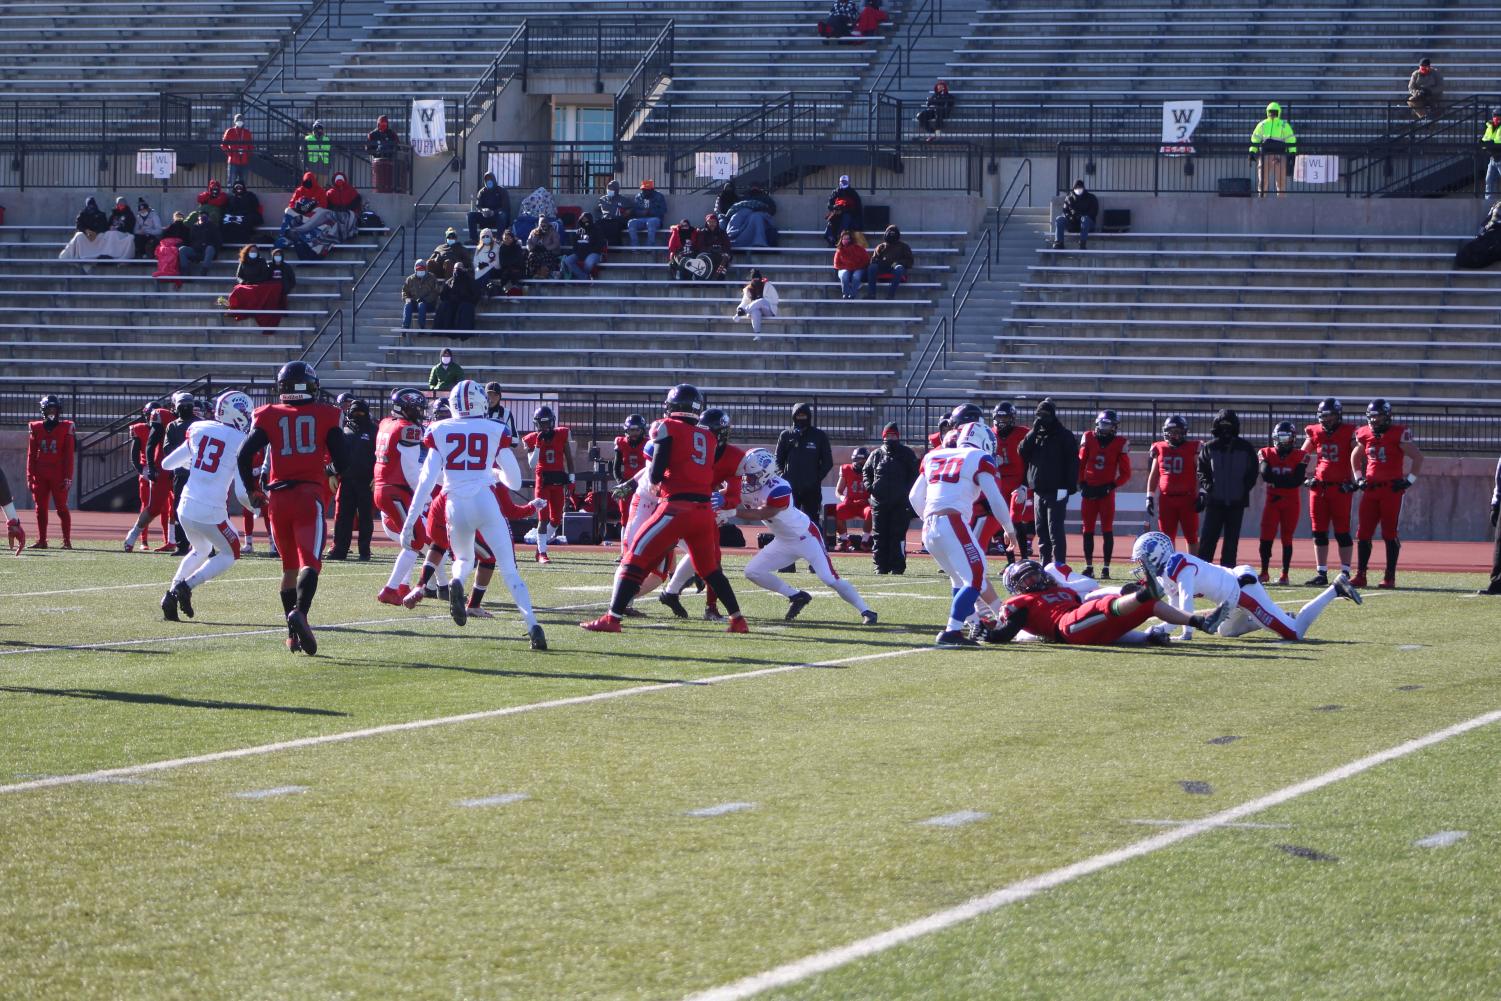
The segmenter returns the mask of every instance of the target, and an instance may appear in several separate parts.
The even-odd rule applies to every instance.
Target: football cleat
[[[630,604],[625,609],[623,613],[624,617],[641,618],[647,617],[645,613],[635,607],[634,604]]]
[[[959,648],[977,645],[976,641],[966,636],[960,630],[945,630],[936,636],[935,645],[942,648]]]
[[[1099,576],[1095,579],[1100,580],[1111,580],[1111,575],[1109,565],[1102,567]]]
[[[428,595],[425,589],[418,587],[409,590],[400,596],[397,603],[403,607],[409,609],[413,609],[426,597],[436,597],[436,595]]]
[[[485,609],[479,605],[471,605],[467,607],[467,614],[469,618],[488,619],[492,619],[495,617],[493,613]]]
[[[1146,632],[1146,639],[1148,644],[1156,646],[1169,646],[1171,642],[1170,630],[1160,625],[1153,627]]]
[[[748,624],[743,615],[737,615],[730,619],[727,631],[729,633],[745,634],[749,632]]]
[[[31,549],[36,550],[46,550],[50,547],[45,539],[41,539],[31,545]]]
[[[1279,586],[1290,586],[1291,583],[1289,575],[1284,573],[1277,578],[1276,584]]]
[[[1337,595],[1352,601],[1359,606],[1363,602],[1359,593],[1353,586],[1349,578],[1342,574],[1335,581],[1333,585]]]
[[[297,649],[310,656],[316,655],[317,649],[317,640],[303,613],[297,608],[287,614],[286,619],[291,635],[298,643]]]
[[[543,628],[540,623],[532,626],[528,631],[528,635],[530,643],[530,649],[537,651],[546,651],[548,648]]]
[[[579,623],[580,627],[592,632],[617,633],[621,632],[620,620],[607,613],[592,621]]]
[[[1364,588],[1368,586],[1368,579],[1365,571],[1358,571],[1350,580],[1351,585],[1357,588]]]
[[[178,601],[174,590],[168,589],[165,593],[160,605],[165,621],[180,621],[178,611]]]
[[[449,585],[445,584],[437,587],[436,597],[442,600],[448,600],[450,592]]]
[[[1095,568],[1091,565],[1086,565],[1082,571],[1082,576],[1094,579],[1096,579]]]
[[[1327,572],[1320,571],[1307,581],[1304,586],[1315,587],[1325,587],[1329,586],[1329,580]]]
[[[456,625],[463,626],[467,623],[468,613],[466,597],[462,583],[456,580],[448,586],[448,598],[451,616]]]
[[[396,588],[388,587],[384,587],[379,593],[377,597],[378,602],[390,605],[401,605],[403,596]],[[420,589],[417,593],[420,595]]]
[[[70,540],[65,539],[62,544],[61,548],[64,550],[72,550],[73,548]]]
[[[1145,561],[1139,565],[1139,577],[1142,589],[1148,593],[1154,601],[1162,599],[1165,593],[1165,589],[1153,570]]]
[[[289,652],[293,653],[297,653],[301,652],[301,646],[300,641],[295,634],[290,634],[285,638],[285,643]]]
[[[194,612],[191,599],[191,589],[185,581],[177,584],[173,590],[179,609],[190,619],[194,617]]]
[[[157,553],[175,553],[177,548],[174,543],[167,543],[152,550]]]
[[[1227,601],[1220,604],[1209,613],[1203,616],[1202,630],[1207,633],[1215,633],[1229,615],[1233,609],[1232,603]]]
[[[681,602],[679,595],[664,591],[659,594],[658,599],[659,603],[670,609],[676,618],[686,619],[689,617],[687,612]]]
[[[1387,577],[1381,580],[1376,586],[1378,589],[1389,590],[1394,590],[1396,587],[1395,578]]]
[[[550,557],[547,554],[538,552],[536,555],[536,563],[544,565],[551,563]]]
[[[706,607],[703,614],[703,620],[711,622],[725,622],[727,618],[714,608]]]
[[[793,621],[803,609],[813,600],[811,595],[804,591],[800,591],[788,599],[789,603],[788,608],[784,616],[784,621]]]
[[[1257,578],[1261,584],[1266,584],[1270,582],[1270,573],[1266,570],[1261,570]]]
[[[878,614],[873,610],[867,609],[861,613],[862,624],[868,626],[875,626],[878,622]]]

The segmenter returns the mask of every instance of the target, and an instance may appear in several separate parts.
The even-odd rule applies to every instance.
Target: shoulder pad
[[[420,443],[423,438],[423,430],[419,425],[409,423],[401,428],[398,444],[413,444]]]
[[[657,423],[655,432],[652,436],[652,441],[660,443],[671,439],[671,432],[667,419]]]

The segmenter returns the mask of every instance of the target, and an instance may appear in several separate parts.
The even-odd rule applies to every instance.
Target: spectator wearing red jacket
[[[841,288],[842,298],[847,300],[856,298],[863,282],[871,259],[869,251],[858,243],[853,232],[848,229],[841,234],[833,258],[833,263]]]
[[[226,154],[228,169],[228,181],[231,185],[237,181],[245,181],[250,157],[254,149],[253,135],[244,125],[243,115],[235,114],[232,127],[223,132],[220,149]]]
[[[218,180],[210,180],[206,190],[197,194],[196,201],[201,210],[205,210],[216,224],[221,222],[224,210],[230,200]]]
[[[305,229],[315,228],[332,216],[327,214],[328,204],[327,192],[318,182],[315,174],[310,171],[304,174],[300,183],[289,196],[280,231],[280,236],[285,236],[294,229],[300,232]],[[319,221],[321,209],[323,214],[323,221]]]
[[[362,196],[343,172],[336,172],[333,176],[331,186],[325,191],[325,205],[336,212],[353,212],[357,217],[362,208]]]

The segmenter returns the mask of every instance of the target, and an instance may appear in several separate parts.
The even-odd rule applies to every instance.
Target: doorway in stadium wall
[[[553,110],[553,153],[551,165],[551,186],[555,194],[602,194],[606,184],[613,174],[613,112],[611,107],[570,104],[555,104]]]

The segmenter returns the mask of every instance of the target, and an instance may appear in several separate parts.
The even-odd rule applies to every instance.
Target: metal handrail
[[[134,472],[127,462],[125,468],[112,472],[107,470],[96,478],[97,464],[85,461],[95,453],[104,449],[107,453],[117,453],[129,447],[130,439],[120,437],[133,424],[143,419],[142,410],[136,410],[114,420],[79,440],[77,447],[77,466],[78,498],[81,503],[124,482]],[[198,397],[207,397],[213,394],[213,376],[200,376],[159,396],[158,401],[169,401],[175,393],[187,391]]]
[[[420,230],[422,225],[443,202],[450,192],[458,190],[462,174],[455,175],[444,189],[432,202],[428,203],[425,211],[422,210],[422,198],[430,192],[438,180],[442,179],[444,172],[440,171],[418,199],[413,203],[414,217],[412,224],[412,238],[414,250],[418,250],[422,245],[420,239]]]
[[[917,396],[925,386],[932,372],[940,360],[946,364],[949,347],[950,321],[948,315],[942,315],[919,351],[919,357],[928,357],[928,363],[921,373],[915,371],[904,386],[905,396]],[[935,342],[938,347],[934,351]]]
[[[991,267],[996,255],[993,250],[993,241],[992,230],[984,229],[960,272],[960,277],[950,301],[950,319],[955,324],[979,279],[982,272],[988,282],[991,278]],[[975,265],[977,259],[981,262],[979,267]]]
[[[617,141],[623,138],[646,105],[649,88],[645,82],[651,66],[665,61],[666,72],[660,72],[652,82],[653,86],[664,76],[668,76],[675,56],[675,21],[669,19],[645,51],[615,95],[613,104],[614,136]],[[639,82],[642,94],[630,107],[626,113],[622,115],[622,108],[629,101],[630,95]]]
[[[309,363],[316,369],[334,348],[338,348],[338,357],[341,361],[344,355],[343,348],[345,336],[344,310],[342,306],[329,316],[314,334],[298,359],[306,361],[325,333],[336,319],[338,323],[338,333],[315,359]]]
[[[406,229],[404,224],[388,235],[387,239],[377,250],[365,267],[355,277],[350,288],[350,341],[358,340],[358,311],[369,299],[389,271],[391,266],[407,256]],[[399,237],[401,243],[398,251],[374,279],[362,298],[359,295],[360,286],[380,262]]]
[[[998,259],[1002,231],[1010,221],[1023,198],[1030,198],[1032,187],[1032,161],[1027,157],[1018,166],[1006,190],[997,201],[993,248]],[[1018,190],[1017,185],[1023,176],[1025,171],[1025,179]],[[1000,212],[1004,208],[1006,213],[1003,219]],[[1008,207],[1007,198],[1011,199]]]
[[[908,379],[905,388],[908,395],[916,396],[921,395],[934,370],[940,365],[947,367],[948,354],[953,348],[953,337],[957,329],[957,321],[982,273],[989,281],[991,274],[991,265],[994,258],[991,248],[993,238],[991,229],[983,229],[961,270],[949,303],[948,315],[941,316],[921,349],[922,356],[928,358],[927,365],[919,372],[915,371]]]
[[[907,74],[911,72],[911,56],[913,50],[921,39],[935,30],[935,26],[943,21],[942,0],[922,0],[918,7],[905,17],[901,38],[891,38],[886,57],[873,76],[866,93],[872,99],[878,95],[884,96],[900,85]]]
[[[275,77],[262,86],[255,96],[259,97],[267,91],[272,83],[284,83],[286,68],[286,56],[289,49],[293,49],[293,77],[296,77],[296,53],[300,48],[295,41],[306,26],[322,13],[323,19],[314,29],[314,35],[318,28],[323,28],[326,37],[331,37],[331,29],[335,15],[342,27],[342,0],[317,0],[272,51],[257,66],[240,87],[239,96],[241,100],[248,97],[251,89],[271,66],[279,61],[281,65]],[[330,9],[337,7],[337,15]]]

